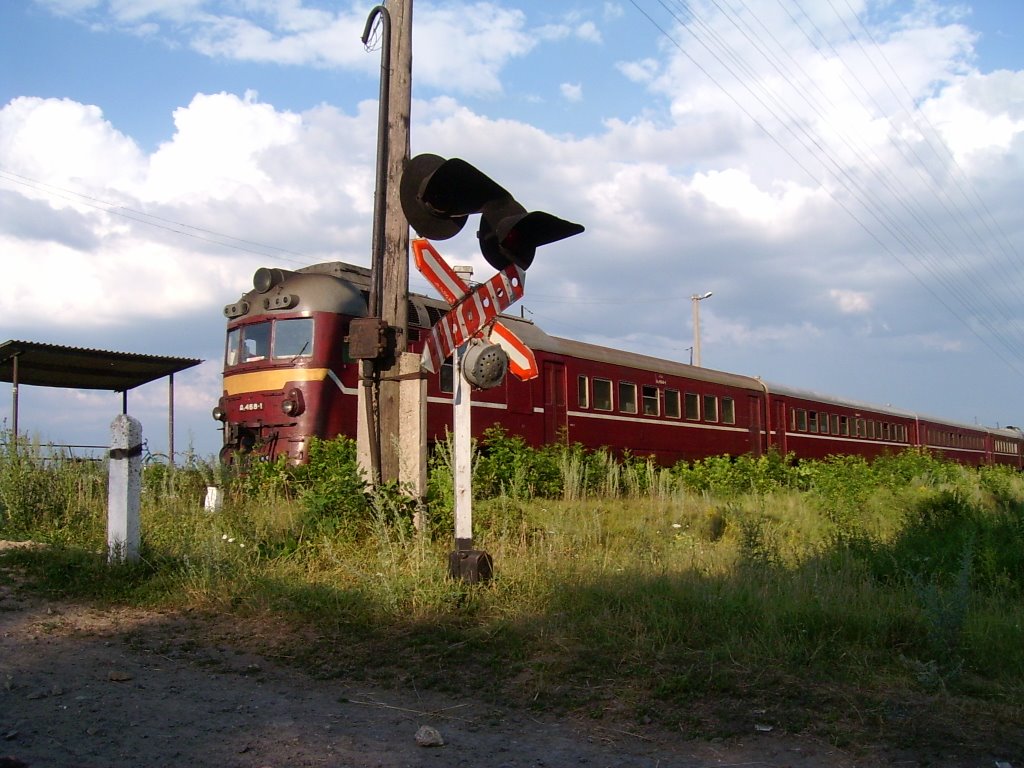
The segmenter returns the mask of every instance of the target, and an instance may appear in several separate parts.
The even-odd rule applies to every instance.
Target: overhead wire
[[[869,190],[863,188],[865,205],[899,229],[903,243],[911,253],[916,253],[921,262],[952,297],[956,298],[963,307],[971,307],[974,303],[970,292],[949,275],[938,257],[930,254],[920,237],[930,239],[949,260],[960,265],[962,274],[983,294],[989,290],[968,266],[945,228],[917,199],[915,192],[909,188],[900,175],[880,172],[884,164],[876,151],[848,133],[843,126],[836,126],[819,107],[808,99],[804,90],[794,89],[819,118],[841,139],[846,147],[857,155],[875,182],[883,187],[897,206],[905,211],[917,228],[900,223],[881,202],[874,200]],[[904,149],[905,141],[897,141],[890,133],[888,140],[923,182],[939,184],[933,175],[926,176],[921,169],[921,158],[911,145]],[[831,106],[835,104],[816,84],[813,77],[778,42],[773,33],[761,22],[762,31],[784,52],[794,68],[800,71]],[[1001,316],[1004,323],[1012,323],[1013,311],[1001,296],[989,293],[988,300]],[[980,318],[996,340],[1008,347],[1010,353],[1020,357],[1022,350],[1009,346],[992,321]],[[770,61],[780,76],[785,74],[762,44],[757,36],[745,35],[746,39]],[[854,71],[851,75],[880,113],[884,112]],[[952,209],[940,196],[939,201],[949,217],[963,216],[957,209]],[[801,9],[808,21],[824,40],[824,35],[810,17]],[[789,15],[791,20],[800,28],[788,7],[780,0],[779,4]],[[837,59],[843,58],[831,42],[826,42]],[[979,249],[985,247],[975,231],[973,239]],[[759,19],[743,1],[738,1],[760,23]],[[807,35],[808,39],[821,54],[821,48]],[[918,161],[908,157],[907,148]],[[718,8],[722,7],[716,0],[712,0]]]
[[[975,321],[984,327],[991,339],[984,336],[871,227],[807,167],[769,126],[767,121],[754,115],[748,105],[689,51],[636,0],[630,0],[636,9],[726,96],[815,183],[823,186],[835,202],[888,254],[892,256],[928,292],[986,346],[1018,373],[1024,373],[1019,364],[1024,358],[1021,349],[1002,329],[1015,325],[1013,311],[971,271],[948,234],[917,201],[898,175],[891,175],[900,190],[894,188],[887,175],[879,170],[878,154],[871,150],[875,163],[843,131],[830,123],[820,106],[809,99],[806,90],[793,88],[799,98],[837,134],[872,177],[909,216],[911,223],[959,268],[959,275],[966,275],[976,294],[946,270],[909,224],[895,217],[849,170],[836,160],[830,148],[808,130],[791,103],[762,83],[756,67],[742,56],[736,46],[730,45],[700,14],[695,5],[658,0],[658,4],[669,14],[678,28],[684,30],[770,118],[771,122],[797,143],[891,238],[960,306],[973,311]],[[789,81],[779,59],[741,18],[741,14],[715,0],[710,0],[722,17],[743,35],[745,51],[755,51],[777,71],[781,82]],[[742,7],[804,76],[804,81],[816,84],[815,79],[800,66],[774,36],[756,13],[740,0]],[[870,92],[797,2],[796,6],[863,90],[870,98]],[[1001,326],[977,310],[979,293],[985,306],[995,308],[1002,318]],[[825,59],[825,53],[782,2],[778,0],[795,25]],[[917,167],[900,147],[896,147],[910,166]],[[984,244],[974,231],[973,242],[978,249]],[[852,87],[843,79],[850,93],[856,96]],[[875,101],[876,113],[885,113]],[[992,345],[1003,347],[1009,357]],[[870,112],[860,97],[856,100]]]
[[[45,195],[98,210],[156,228],[209,243],[262,256],[273,255],[278,258],[297,263],[308,263],[309,257],[302,253],[279,247],[237,237],[213,230],[199,227],[111,202],[77,191],[38,180],[0,167],[0,179],[41,192]]]

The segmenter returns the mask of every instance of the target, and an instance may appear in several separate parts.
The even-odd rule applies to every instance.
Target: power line
[[[191,225],[100,199],[87,194],[44,182],[0,167],[0,179],[29,188],[49,196],[79,204],[152,227],[213,244],[262,256],[274,255],[278,258],[298,263],[310,261],[309,257],[299,252],[233,236],[220,232]]]
[[[816,184],[824,188],[832,198],[886,253],[894,258],[926,290],[986,346],[1018,373],[1024,373],[1018,364],[1024,357],[1014,334],[1015,316],[1003,298],[981,281],[942,226],[922,206],[898,175],[881,171],[877,153],[864,154],[863,141],[851,140],[844,128],[834,125],[808,90],[794,87],[781,60],[783,56],[791,60],[793,73],[802,73],[805,81],[816,84],[814,78],[801,67],[771,33],[767,25],[741,0],[741,6],[763,31],[757,35],[739,13],[711,0],[721,18],[738,31],[745,41],[741,48],[728,42],[695,5],[657,0],[679,29],[686,32],[711,58],[730,80],[717,76],[636,1],[630,0],[636,9],[726,96]],[[865,186],[859,175],[854,176],[819,135],[812,133],[793,105],[780,91],[786,85],[844,144],[875,184],[880,185],[910,220],[902,221]],[[920,178],[975,251],[987,251],[987,245],[972,227],[965,227],[963,212],[933,192],[939,186],[933,174],[925,176],[918,168]],[[869,218],[862,218],[789,147],[791,140],[857,203]],[[878,114],[886,114],[853,70],[809,16],[795,3],[800,12],[873,104]],[[758,69],[749,59],[756,52],[780,75],[774,89],[763,83]],[[888,138],[910,167],[925,166],[911,144],[895,142],[890,132]],[[931,286],[932,280],[987,331],[987,337],[980,334],[972,323]],[[778,1],[793,23],[826,61],[823,50],[793,15],[783,0]],[[927,281],[901,257],[901,252],[917,264],[931,278]],[[868,113],[872,112],[843,76],[848,91]],[[897,252],[882,238],[883,231],[901,248]],[[933,251],[941,253],[957,270],[947,268]],[[992,309],[1002,318],[990,319],[983,310]],[[751,107],[760,108],[767,120],[755,115]],[[770,40],[782,54],[775,54],[770,48]],[[790,140],[785,142],[775,131],[780,131]],[[1000,345],[1011,358],[992,345]],[[927,247],[921,235],[934,245]],[[846,24],[847,34],[856,37]],[[861,44],[866,59],[871,57]]]

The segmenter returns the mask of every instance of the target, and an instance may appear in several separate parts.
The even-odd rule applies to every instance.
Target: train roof
[[[633,352],[620,350],[589,343],[553,336],[544,331],[531,321],[512,316],[502,315],[501,320],[531,349],[588,360],[672,375],[746,389],[760,393],[764,391],[761,382],[755,378],[686,364]]]
[[[978,431],[1018,438],[1022,435],[1016,427],[994,427],[958,422],[888,405],[880,405],[779,384],[764,382],[769,395],[782,395],[794,398],[804,399],[818,403],[829,404],[936,424],[962,430]]]

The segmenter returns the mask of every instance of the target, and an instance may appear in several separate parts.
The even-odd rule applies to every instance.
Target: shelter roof
[[[110,390],[123,392],[149,382],[198,365],[202,359],[183,358],[71,347],[35,342],[9,340],[0,344],[0,381],[14,382],[14,360],[17,356],[17,376],[19,384],[78,389]]]

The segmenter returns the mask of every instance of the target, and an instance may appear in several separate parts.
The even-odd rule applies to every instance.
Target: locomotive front
[[[224,436],[221,460],[229,464],[240,454],[251,454],[271,461],[285,454],[292,464],[306,461],[310,438],[355,433],[354,413],[358,387],[357,365],[347,358],[345,340],[351,318],[365,316],[367,309],[362,283],[369,277],[361,270],[334,262],[291,271],[263,268],[254,273],[254,289],[223,309],[228,320],[225,352],[222,396],[212,413],[223,425]]]

